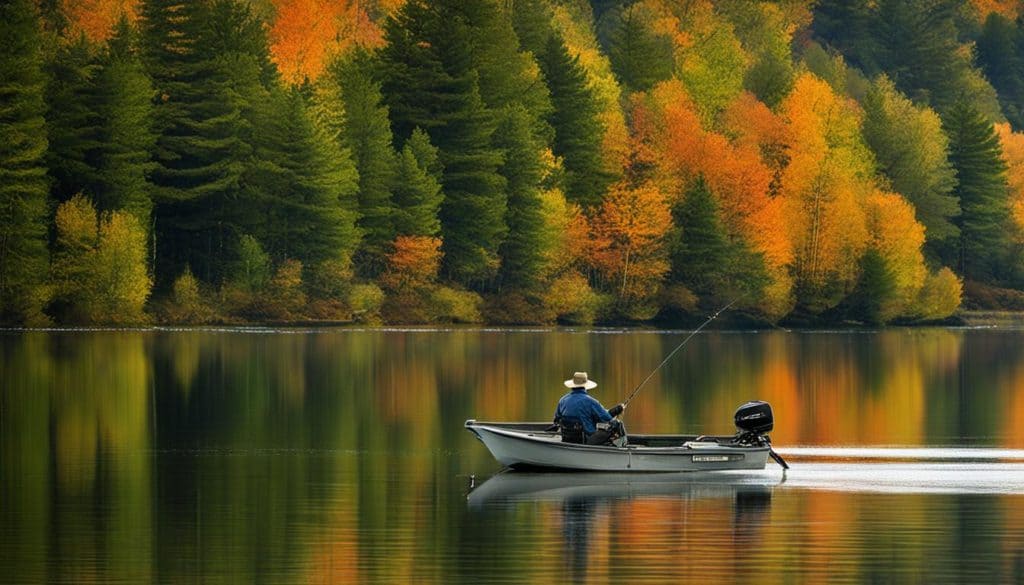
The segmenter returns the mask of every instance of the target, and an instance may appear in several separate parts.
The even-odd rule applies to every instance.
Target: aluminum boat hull
[[[547,431],[548,423],[499,423],[468,420],[464,426],[477,437],[500,463],[511,468],[525,468],[617,472],[667,472],[765,469],[769,453],[768,446],[750,446],[731,443],[732,437],[713,437],[714,441],[696,441],[697,437],[682,435],[631,435],[628,444],[623,447],[582,445],[562,442],[559,433]]]

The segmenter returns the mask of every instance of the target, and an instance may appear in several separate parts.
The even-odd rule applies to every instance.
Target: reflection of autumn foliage
[[[669,269],[665,238],[671,226],[671,215],[663,193],[650,183],[633,188],[621,183],[611,187],[594,222],[592,231],[593,241],[592,262],[607,283],[627,303],[643,302],[649,300],[658,292],[662,279]]]

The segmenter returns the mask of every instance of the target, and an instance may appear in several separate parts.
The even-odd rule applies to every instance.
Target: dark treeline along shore
[[[759,322],[878,324],[942,320],[961,308],[1024,309],[1024,99],[1024,34],[1016,2],[951,0],[693,0],[308,0],[0,0],[0,321],[3,325],[341,321],[513,323],[688,322],[727,302]]]

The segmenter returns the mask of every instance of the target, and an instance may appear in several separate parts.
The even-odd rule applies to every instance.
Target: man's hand
[[[616,417],[623,413],[625,409],[625,404],[621,403],[616,405],[609,410],[609,414],[613,417]]]

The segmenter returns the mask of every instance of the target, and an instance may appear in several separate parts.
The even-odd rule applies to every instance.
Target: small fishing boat
[[[470,419],[465,422],[465,427],[481,441],[501,464],[514,469],[540,469],[617,472],[666,472],[764,469],[769,455],[786,468],[785,462],[773,451],[767,433],[773,429],[773,414],[767,402],[753,401],[740,406],[734,417],[738,432],[730,436],[663,435],[628,435],[616,445],[593,445],[565,442],[557,428],[546,422],[482,422]]]

